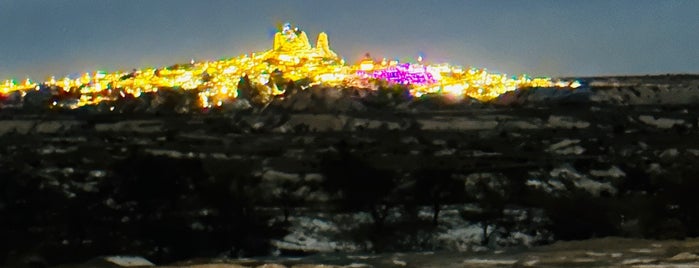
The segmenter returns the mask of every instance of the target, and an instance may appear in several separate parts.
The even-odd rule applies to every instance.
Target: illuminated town
[[[488,101],[506,92],[520,88],[543,87],[577,88],[581,85],[576,81],[554,81],[549,78],[531,78],[525,75],[510,77],[503,74],[488,73],[485,69],[467,68],[449,64],[427,64],[420,56],[415,63],[405,63],[395,60],[366,58],[355,64],[347,64],[338,54],[331,50],[327,34],[319,33],[313,48],[305,32],[287,22],[276,32],[272,49],[263,52],[247,54],[233,58],[215,61],[197,61],[160,68],[146,68],[129,72],[102,72],[86,73],[79,77],[48,78],[45,82],[35,82],[29,79],[19,82],[12,80],[0,82],[0,96],[4,98],[11,94],[26,95],[28,91],[49,88],[75,97],[73,102],[52,102],[54,107],[73,109],[129,96],[138,97],[142,94],[164,88],[198,92],[200,107],[209,108],[233,101],[238,97],[238,85],[243,77],[248,77],[263,99],[269,100],[274,96],[284,94],[284,89],[272,80],[295,81],[306,79],[309,86],[318,85],[332,87],[354,87],[374,90],[378,88],[376,81],[382,80],[388,83],[406,86],[414,98],[429,94],[445,94],[458,98],[470,97],[482,101]]]

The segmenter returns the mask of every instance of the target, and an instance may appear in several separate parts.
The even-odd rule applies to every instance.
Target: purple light
[[[427,72],[426,67],[419,65],[415,65],[407,63],[403,63],[396,66],[392,66],[384,69],[373,71],[370,75],[363,71],[358,71],[358,76],[363,77],[368,77],[385,80],[391,83],[401,84],[422,85],[432,84],[437,82],[431,73]]]

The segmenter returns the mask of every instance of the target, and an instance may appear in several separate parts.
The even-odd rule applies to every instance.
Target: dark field
[[[647,240],[630,245],[652,244],[654,240],[699,237],[699,141],[699,78],[695,76],[584,78],[585,87],[577,90],[531,89],[509,94],[486,105],[467,100],[456,104],[442,99],[404,100],[398,95],[359,96],[326,93],[331,89],[310,89],[263,107],[191,113],[131,109],[113,113],[94,110],[65,111],[7,108],[0,111],[0,263],[10,266],[53,266],[71,263],[86,263],[100,256],[137,255],[161,266],[192,259],[216,260],[256,257],[255,265],[283,258],[305,256],[310,263],[349,265],[355,261],[383,267],[383,263],[348,259],[351,254],[378,254],[389,260],[397,252],[437,251],[433,266],[441,259],[458,261],[502,250],[523,254],[548,249],[535,247],[565,240],[581,240],[612,236]],[[603,252],[591,257],[600,262],[570,262],[592,266],[615,266],[623,263],[601,253],[611,250],[592,242],[586,250]],[[684,245],[662,254],[697,254],[696,247]],[[661,255],[644,264],[660,265],[672,256]],[[514,262],[495,263],[502,266],[525,265],[521,258]],[[697,260],[689,257],[669,263],[690,263]],[[421,258],[418,266],[429,266],[430,259]],[[328,254],[345,256],[332,262]],[[314,259],[313,253],[327,254]]]

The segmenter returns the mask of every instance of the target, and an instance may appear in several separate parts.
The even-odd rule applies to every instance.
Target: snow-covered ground
[[[156,267],[221,268],[263,267],[286,268],[371,267],[545,267],[650,267],[654,268],[667,267],[699,267],[699,239],[689,239],[681,241],[671,240],[662,241],[618,238],[605,238],[555,243],[550,245],[527,248],[492,250],[477,252],[456,252],[434,251],[408,252],[377,254],[361,254],[329,253],[300,257],[277,257],[246,259],[202,259],[180,262]],[[148,261],[133,257],[123,258],[108,257],[107,260],[124,259],[135,259],[148,266]],[[128,267],[128,262],[121,267]]]

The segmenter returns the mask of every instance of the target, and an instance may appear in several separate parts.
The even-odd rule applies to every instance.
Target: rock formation
[[[292,27],[290,23],[286,23],[279,32],[275,33],[273,48],[269,53],[271,58],[283,61],[294,61],[298,59],[317,59],[328,58],[337,59],[338,57],[336,53],[330,49],[327,33],[321,32],[318,36],[315,48],[311,46],[306,33],[300,30],[296,27]]]

